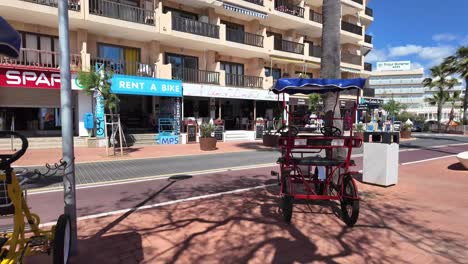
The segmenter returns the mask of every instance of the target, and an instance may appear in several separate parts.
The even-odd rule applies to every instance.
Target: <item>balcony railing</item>
[[[304,44],[275,38],[274,41],[274,49],[277,50],[294,53],[299,54],[304,54]]]
[[[238,30],[235,30],[227,28],[226,31],[226,40],[230,41],[249,45],[259,47],[263,47],[263,36]]]
[[[132,22],[143,24],[151,25],[155,24],[154,10],[145,9],[115,2],[111,1],[103,0],[89,0],[89,10],[90,14],[112,18]]]
[[[363,0],[351,0],[357,3],[362,5],[363,4]]]
[[[35,3],[38,4],[54,7],[58,7],[58,1],[60,0],[22,0],[22,1]],[[80,0],[68,0],[68,9],[71,10],[76,11],[80,11],[81,7],[81,5]]]
[[[367,35],[366,33],[365,38],[365,42],[371,44],[372,44],[372,36],[371,35]]]
[[[372,64],[370,63],[365,62],[364,65],[364,70],[367,71],[372,71]]]
[[[190,19],[184,18],[173,14],[172,19],[172,29],[178,31],[199,35],[207,37],[215,38],[219,38],[219,26]]]
[[[365,14],[371,17],[373,17],[373,9],[372,9],[368,7],[366,7],[365,10]]]
[[[309,56],[320,58],[321,58],[322,52],[322,50],[320,46],[310,45],[309,46]]]
[[[215,84],[219,84],[219,72],[210,71],[188,68],[176,67],[172,67],[172,79],[182,80],[183,82],[194,83]]]
[[[263,0],[244,0],[244,1],[259,5],[263,6]]]
[[[348,53],[344,53],[344,51],[341,56],[342,56],[342,60],[343,62],[357,65],[361,65],[362,61],[361,62],[362,57],[358,55]]]
[[[362,35],[362,27],[358,26],[348,22],[344,21],[342,21],[342,30],[350,32],[358,35]]]
[[[304,18],[304,8],[301,7],[291,3],[289,1],[285,0],[275,0],[275,10],[289,14],[295,16]]]
[[[91,60],[91,66],[93,69],[97,66],[98,67],[103,67],[107,70],[112,72],[115,74],[120,74],[136,76],[151,77],[155,77],[155,68],[154,64],[147,64],[139,62],[133,61],[123,61],[97,57],[92,59]]]
[[[315,22],[320,23],[322,24],[323,22],[323,18],[322,14],[319,13],[314,11],[315,10],[310,10],[310,18],[309,18],[310,20]]]
[[[225,76],[225,82],[227,86],[245,87],[258,88],[262,88],[263,86],[263,78],[261,77],[253,76],[241,75],[226,73]]]
[[[16,59],[0,56],[0,64],[6,66],[21,67],[21,66],[25,67],[40,68],[59,69],[60,63],[60,54],[57,52],[42,50],[38,50],[22,48],[20,51],[19,57]],[[70,67],[72,71],[77,71],[81,69],[81,55],[77,54],[70,54]]]

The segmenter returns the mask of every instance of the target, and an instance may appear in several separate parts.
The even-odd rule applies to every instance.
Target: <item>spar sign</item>
[[[0,68],[0,87],[25,88],[50,89],[60,89],[60,73],[56,71],[27,70],[24,69]],[[71,78],[71,86],[72,90],[80,90],[84,88],[78,81],[76,73],[72,73]]]
[[[26,88],[53,89],[60,89],[60,73],[58,72],[43,71],[33,70],[13,69],[9,68],[0,68],[0,86],[3,87]]]

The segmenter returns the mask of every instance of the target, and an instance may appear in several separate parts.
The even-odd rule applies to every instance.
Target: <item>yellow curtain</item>
[[[126,65],[125,66],[125,74],[130,75],[136,75],[138,68],[139,58],[140,56],[139,51],[138,49],[126,48],[125,49],[124,57]]]

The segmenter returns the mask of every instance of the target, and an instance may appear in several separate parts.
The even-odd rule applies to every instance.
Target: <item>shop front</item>
[[[150,132],[155,134],[168,133],[175,135],[179,134],[181,115],[182,82],[178,80],[171,80],[115,74],[112,78],[111,92],[119,95],[121,100],[118,113],[120,114],[122,126],[126,128],[128,132]]]
[[[56,70],[17,69],[16,68],[0,67],[0,130],[13,130],[21,132],[28,136],[61,136],[60,103],[60,73]],[[72,108],[76,109],[76,104],[74,103]],[[72,91],[76,95],[79,91]]]
[[[220,119],[224,120],[225,130],[253,130],[255,127],[255,119],[260,118],[271,120],[281,117],[282,112],[281,107],[282,102],[278,101],[278,96],[268,90],[258,89],[240,88],[184,83],[184,92],[183,107],[184,119],[200,119],[207,123],[211,119]]]

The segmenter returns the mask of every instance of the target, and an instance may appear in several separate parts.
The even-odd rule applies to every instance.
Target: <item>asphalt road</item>
[[[162,175],[210,170],[214,170],[224,168],[244,166],[253,166],[261,164],[270,164],[275,163],[280,154],[275,150],[267,150],[265,151],[254,151],[204,155],[194,156],[151,159],[147,159],[116,161],[93,163],[84,163],[76,165],[76,181],[77,185],[98,183],[141,178]],[[404,142],[400,143],[400,150],[417,149],[421,149],[444,145],[468,144],[468,137],[452,136],[454,137],[428,136],[418,136],[416,140]],[[35,184],[30,188],[60,187],[62,177],[59,175],[54,177],[49,177]],[[362,154],[362,148],[353,150],[353,154]],[[35,168],[28,168],[32,172]],[[43,167],[38,169],[44,171]]]
[[[143,181],[85,186],[77,189],[77,208],[78,216],[86,216],[105,213],[112,211],[139,207],[150,204],[154,204],[229,191],[276,183],[275,178],[269,175],[271,170],[277,169],[276,165],[256,168],[239,170],[228,169],[214,173],[210,173],[195,175],[188,174],[180,180],[171,180],[167,178],[151,179]],[[34,211],[39,213],[43,222],[55,221],[63,209],[63,191],[55,191],[32,193],[28,195],[30,205]],[[453,155],[462,151],[468,151],[468,145],[430,149],[420,149],[400,152],[400,163],[411,162],[440,157]],[[360,170],[362,166],[362,157],[356,159],[357,167],[353,170]]]

